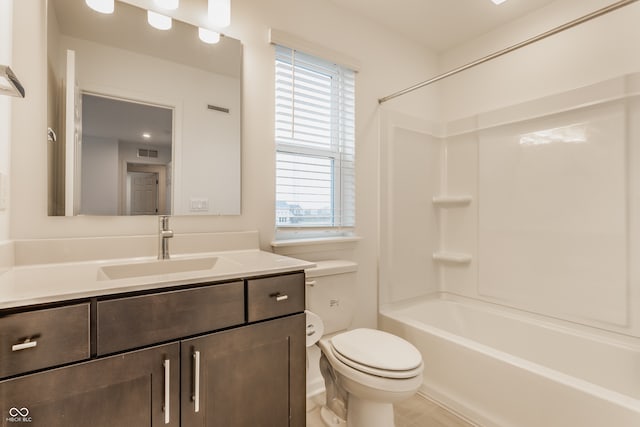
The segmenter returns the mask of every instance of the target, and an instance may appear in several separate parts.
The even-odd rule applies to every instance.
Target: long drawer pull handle
[[[194,359],[194,398],[193,396],[194,404],[194,412],[198,413],[200,409],[200,351],[195,351],[193,355]]]
[[[37,341],[33,341],[27,340],[23,342],[12,346],[12,351],[18,351],[30,348],[36,347],[37,345]]]
[[[165,377],[164,388],[164,423],[169,425],[170,421],[170,360],[166,359],[163,364],[164,366],[164,373]]]
[[[278,292],[270,295],[270,297],[274,297],[277,303],[278,302],[288,300],[289,296],[285,294],[281,294],[280,292]]]

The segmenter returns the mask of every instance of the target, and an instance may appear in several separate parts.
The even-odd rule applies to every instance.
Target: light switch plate
[[[190,211],[193,212],[207,212],[209,209],[209,200],[206,198],[191,198],[190,201]]]

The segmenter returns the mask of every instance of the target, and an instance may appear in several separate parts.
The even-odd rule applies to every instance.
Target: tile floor
[[[395,427],[478,427],[462,419],[431,401],[419,395],[417,395],[408,400],[395,405]],[[320,407],[318,405],[307,413],[307,427],[325,427],[320,417],[319,411]]]

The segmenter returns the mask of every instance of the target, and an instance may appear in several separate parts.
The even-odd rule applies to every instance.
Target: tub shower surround
[[[415,345],[422,352],[425,362],[425,378],[421,392],[454,411],[487,427],[530,427],[603,426],[630,427],[637,426],[640,419],[640,391],[636,377],[632,376],[640,361],[640,345],[633,340],[601,334],[571,325],[481,302],[448,297],[440,299],[428,298],[408,304],[385,309],[380,316],[380,328],[402,337]]]
[[[631,426],[640,425],[640,383],[636,377],[640,362],[640,272],[637,263],[640,221],[640,72],[445,124],[428,123],[384,111],[381,119],[382,151],[382,253],[380,298],[382,327],[404,337],[422,349],[426,364],[425,393],[486,426]],[[420,182],[421,192],[406,192],[408,180]],[[412,253],[406,248],[420,248]]]

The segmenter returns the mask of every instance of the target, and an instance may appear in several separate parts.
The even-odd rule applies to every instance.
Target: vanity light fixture
[[[497,5],[498,5],[506,1],[507,0],[492,0],[493,3]]]
[[[86,4],[92,9],[100,13],[107,14],[112,14],[114,11],[114,0],[85,0]]]
[[[214,27],[218,28],[222,28],[226,27],[230,25],[230,13],[231,11],[230,0],[208,0],[208,18]]]
[[[151,138],[151,134],[147,132],[146,132],[142,134],[142,137],[146,139],[150,139]]]
[[[174,10],[178,8],[179,6],[179,0],[155,0],[156,5],[161,8],[163,9],[170,10]]]
[[[172,25],[172,21],[171,17],[166,16],[150,10],[147,13],[147,18],[149,25],[159,30],[167,30],[171,29]]]
[[[211,44],[215,44],[219,42],[220,40],[220,33],[218,32],[207,29],[200,27],[198,30],[198,34],[201,41],[205,43]]]

